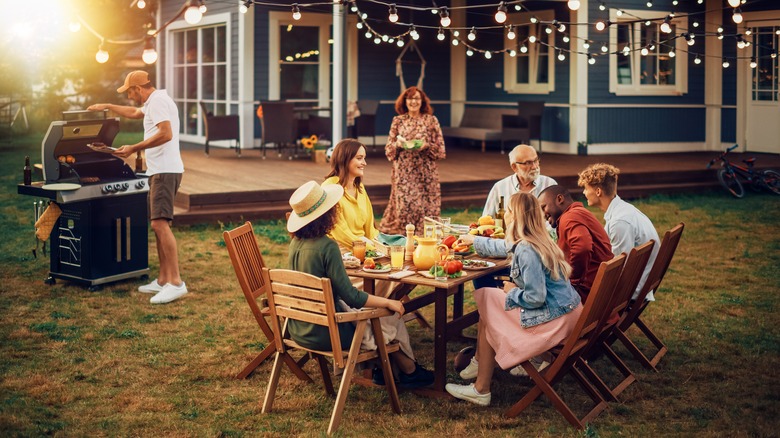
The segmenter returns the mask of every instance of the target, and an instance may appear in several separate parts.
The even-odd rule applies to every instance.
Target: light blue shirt
[[[500,197],[504,196],[505,205],[509,202],[509,198],[514,194],[520,191],[520,181],[515,173],[495,183],[488,195],[485,206],[483,210],[483,216],[492,216],[497,212]],[[537,197],[547,187],[558,184],[554,179],[543,175],[538,175],[534,182],[534,187],[531,191],[532,196]]]
[[[617,194],[609,205],[604,215],[605,223],[605,229],[610,240],[613,254],[616,256],[622,253],[629,254],[630,250],[651,240],[655,242],[652,252],[635,292],[631,298],[636,299],[647,279],[654,263],[660,247],[660,240],[658,234],[649,218],[634,206],[624,201]],[[649,301],[655,301],[652,290],[645,298]]]

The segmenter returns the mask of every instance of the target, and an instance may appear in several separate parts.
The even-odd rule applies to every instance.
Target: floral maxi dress
[[[391,189],[390,198],[379,229],[387,234],[405,234],[405,226],[410,223],[415,225],[417,234],[422,234],[423,216],[439,216],[441,209],[441,190],[436,160],[445,158],[446,154],[442,132],[437,118],[430,114],[422,114],[415,116],[405,114],[394,117],[392,122],[385,151],[387,157],[393,164],[391,175]],[[397,148],[397,139],[399,135],[407,140],[423,139],[428,148],[408,150]]]

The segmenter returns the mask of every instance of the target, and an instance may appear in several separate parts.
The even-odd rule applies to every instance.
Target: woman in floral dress
[[[380,226],[382,232],[390,234],[405,234],[405,228],[408,223],[414,224],[421,235],[424,216],[440,216],[441,204],[441,190],[436,160],[445,158],[446,154],[441,128],[425,93],[413,85],[400,94],[395,103],[395,108],[398,115],[393,119],[385,149],[386,157],[392,162],[390,198]],[[422,144],[412,145],[411,140],[420,140]]]

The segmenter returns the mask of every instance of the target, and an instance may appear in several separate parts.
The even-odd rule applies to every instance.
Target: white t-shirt
[[[494,185],[489,193],[483,212],[483,216],[494,215],[498,208],[499,199],[502,195],[506,206],[511,196],[520,191],[520,183],[515,173],[499,181]],[[554,179],[543,175],[539,175],[534,182],[534,187],[531,191],[531,194],[538,198],[539,194],[547,187],[558,184]]]
[[[161,145],[154,147],[145,150],[147,169],[146,174],[150,176],[161,173],[183,173],[184,169],[180,151],[179,134],[180,124],[178,110],[175,103],[165,90],[155,90],[144,104],[142,110],[144,114],[144,139],[147,139],[157,133],[157,125],[162,122],[169,121],[171,126],[172,134],[171,140]]]
[[[605,229],[612,245],[612,252],[616,256],[624,252],[628,255],[632,248],[639,246],[651,240],[656,241],[650,257],[632,299],[636,299],[647,279],[654,263],[660,247],[660,240],[658,234],[649,218],[634,206],[624,201],[617,194],[609,205],[604,215],[605,223]],[[653,290],[646,295],[646,301],[654,301]]]

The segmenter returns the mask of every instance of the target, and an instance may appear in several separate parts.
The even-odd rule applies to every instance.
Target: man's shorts
[[[152,175],[149,179],[149,197],[148,195],[150,220],[161,219],[166,219],[172,222],[174,215],[174,198],[179,189],[182,177],[182,173],[164,173]]]

